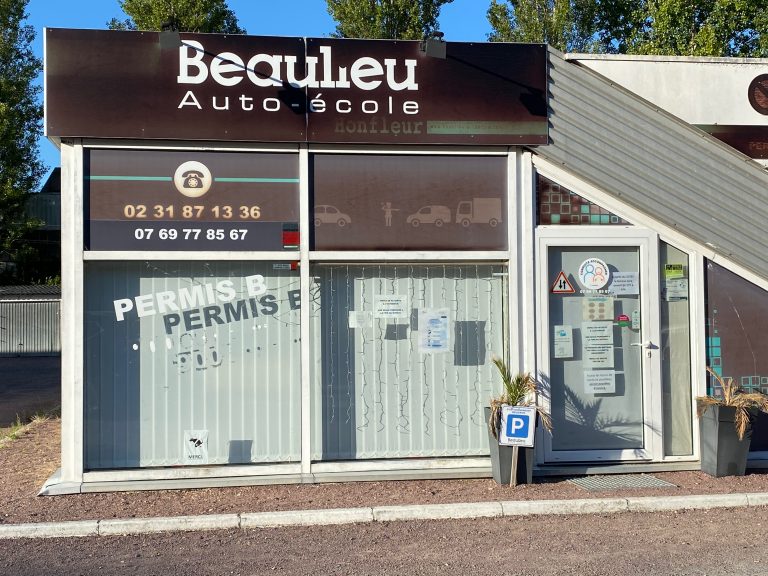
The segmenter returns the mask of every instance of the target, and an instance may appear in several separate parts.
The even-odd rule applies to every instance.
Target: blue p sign
[[[536,411],[535,407],[512,406],[506,405],[502,407],[501,428],[499,431],[499,445],[533,447],[534,443],[534,434]]]
[[[507,424],[506,435],[510,438],[528,438],[528,431],[530,424],[530,418],[526,415],[517,415],[510,415],[507,419]]]

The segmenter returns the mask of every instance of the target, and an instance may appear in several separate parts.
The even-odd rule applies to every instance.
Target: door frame
[[[609,248],[616,247],[636,247],[639,251],[641,330],[639,336],[640,343],[651,343],[650,347],[644,345],[641,358],[643,389],[643,449],[637,449],[553,451],[552,434],[546,433],[538,438],[545,450],[539,452],[539,464],[606,462],[661,461],[663,457],[663,427],[660,331],[660,303],[658,235],[651,230],[634,226],[555,226],[536,228],[536,281],[537,375],[540,381],[547,382],[550,371],[549,290],[554,279],[548,278],[548,251],[550,247],[575,247],[598,246]],[[551,410],[551,399],[548,391],[542,398],[542,403],[547,410]]]

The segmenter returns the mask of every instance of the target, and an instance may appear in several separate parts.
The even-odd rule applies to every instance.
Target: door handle
[[[649,340],[645,342],[635,342],[630,344],[631,346],[642,347],[646,348],[647,349],[655,349],[658,347]]]

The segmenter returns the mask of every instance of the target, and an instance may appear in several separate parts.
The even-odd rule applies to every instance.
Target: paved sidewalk
[[[647,513],[652,512],[764,506],[768,505],[768,493],[734,494],[558,500],[482,502],[427,505],[413,505],[311,510],[167,517],[118,519],[0,525],[0,539],[33,538],[49,538],[130,535],[177,531],[188,531],[271,528],[297,526],[313,526],[381,522],[485,518],[517,516],[549,515],[608,514],[631,512]]]

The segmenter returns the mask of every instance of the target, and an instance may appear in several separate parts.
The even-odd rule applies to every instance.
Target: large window
[[[716,373],[725,378],[732,378],[746,390],[768,393],[768,334],[764,328],[768,319],[768,292],[711,261],[707,261],[706,278],[707,363]],[[768,417],[760,413],[756,420],[752,438],[751,449],[755,451],[768,451]],[[708,394],[721,395],[722,392],[714,379],[709,379]]]
[[[298,461],[300,457],[300,393],[299,276],[288,263],[220,262],[152,262],[91,262],[86,265],[85,312],[85,465],[87,469]]]
[[[692,425],[691,362],[690,306],[689,297],[689,259],[686,253],[664,242],[660,242],[660,270],[662,289],[661,310],[662,388],[663,393],[664,451],[665,456],[685,456],[693,453]]]
[[[507,206],[506,157],[453,156],[345,155],[318,154],[313,157],[313,248],[317,250],[507,250]]]
[[[489,264],[317,265],[313,269],[311,312],[313,432],[312,459],[317,460],[484,455],[488,448],[483,408],[500,382],[491,361],[493,355],[503,355],[506,281],[505,266]]]

